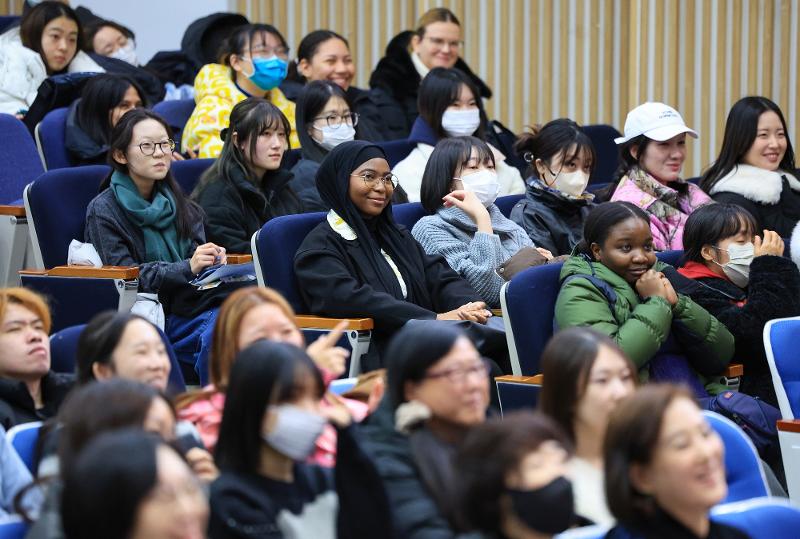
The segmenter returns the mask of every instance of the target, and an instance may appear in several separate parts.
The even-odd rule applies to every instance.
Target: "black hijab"
[[[392,205],[388,204],[379,216],[369,219],[364,218],[350,199],[349,192],[351,173],[364,163],[375,158],[387,159],[382,147],[366,141],[355,140],[340,144],[330,151],[321,164],[316,175],[316,185],[322,201],[342,218],[354,231],[383,289],[398,299],[403,299],[427,308],[432,308],[433,303],[424,280],[425,266],[413,239],[397,225],[393,218]],[[403,298],[402,291],[393,271],[381,253],[381,247],[387,252],[397,266],[407,286],[407,297]]]

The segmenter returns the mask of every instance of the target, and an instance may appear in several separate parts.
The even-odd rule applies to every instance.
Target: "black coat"
[[[772,256],[758,256],[751,262],[749,283],[746,291],[723,278],[704,277],[693,280],[691,284],[677,292],[686,294],[726,326],[735,338],[735,349],[734,360],[745,365],[741,388],[742,392],[759,397],[774,406],[778,406],[763,344],[763,329],[768,320],[800,315],[800,272],[794,262],[784,257]]]
[[[70,156],[73,166],[94,165],[107,163],[108,146],[97,142],[91,138],[78,122],[77,113],[83,98],[79,98],[71,104],[68,111],[65,129],[65,146]]]
[[[516,204],[512,210],[510,218],[524,229],[537,247],[541,247],[552,252],[554,256],[570,254],[575,245],[583,238],[583,224],[589,212],[595,205],[592,201],[585,199],[571,199],[541,188],[529,182],[525,197]]]
[[[221,245],[230,253],[251,253],[251,236],[262,227],[264,223],[277,216],[299,213],[305,211],[302,203],[289,184],[293,176],[291,172],[281,169],[267,173],[262,181],[260,188],[248,180],[241,169],[233,168],[229,182],[222,177],[210,178],[199,185],[193,196],[207,215],[205,230],[208,241]]]
[[[387,46],[384,57],[380,61],[371,75],[369,84],[373,91],[371,96],[377,107],[385,132],[390,140],[407,138],[418,114],[417,103],[418,91],[421,78],[412,61],[408,51],[408,47],[414,32],[405,30],[393,38]],[[469,67],[460,57],[454,66],[470,77],[478,88],[481,97],[489,99],[492,95],[491,90]]]
[[[710,196],[717,202],[735,204],[745,208],[755,217],[759,231],[765,229],[775,231],[783,238],[790,238],[795,226],[800,220],[800,193],[793,191],[790,187],[788,182],[784,177],[779,202],[773,205],[756,202],[738,193],[729,191],[719,192]]]
[[[41,389],[44,406],[36,410],[34,402],[24,382],[4,378],[0,380],[0,424],[7,430],[16,425],[30,422],[46,420],[56,415],[62,402],[73,386],[75,379],[73,374],[50,372],[41,380]]]

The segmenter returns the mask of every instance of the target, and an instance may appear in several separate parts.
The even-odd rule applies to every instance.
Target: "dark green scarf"
[[[147,201],[141,195],[132,179],[126,174],[116,171],[111,176],[110,187],[118,203],[124,210],[133,223],[142,229],[144,236],[146,262],[160,261],[165,262],[176,262],[186,259],[192,242],[187,238],[179,238],[175,224],[176,212],[176,206],[173,194],[160,180],[155,183],[153,201]]]

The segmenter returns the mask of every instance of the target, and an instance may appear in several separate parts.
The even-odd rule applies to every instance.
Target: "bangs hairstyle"
[[[423,78],[419,88],[418,99],[418,108],[420,117],[429,125],[438,139],[446,138],[449,136],[442,127],[442,117],[447,108],[459,99],[462,85],[466,86],[472,93],[479,111],[481,122],[473,136],[485,141],[484,126],[488,121],[484,110],[480,92],[474,82],[462,71],[456,68],[446,68],[438,67],[433,69]]]
[[[350,50],[349,42],[341,35],[331,30],[323,29],[319,29],[311,32],[302,39],[298,47],[296,60],[290,61],[286,80],[293,81],[303,84],[307,83],[307,79],[298,72],[298,63],[303,60],[310,63],[319,50],[320,46],[330,40],[335,39],[342,41],[348,50]]]
[[[685,224],[684,231],[684,258],[689,261],[705,263],[701,253],[703,246],[707,245],[716,246],[720,241],[734,236],[742,232],[748,233],[751,237],[757,234],[758,228],[755,219],[751,213],[741,206],[734,204],[717,203],[704,205],[691,213]]]
[[[22,18],[20,25],[20,36],[23,46],[36,52],[42,57],[48,74],[52,73],[44,59],[41,46],[44,29],[52,20],[62,17],[72,20],[77,27],[76,55],[83,42],[83,32],[81,23],[75,11],[68,5],[55,1],[44,1],[27,11]]]
[[[308,381],[313,385],[313,397],[317,400],[322,398],[325,388],[321,374],[304,350],[288,344],[259,340],[243,350],[238,354],[232,368],[215,454],[216,463],[222,472],[230,471],[247,474],[257,474],[264,442],[262,434],[264,416],[269,406],[291,402],[301,397],[306,390]]]
[[[774,112],[778,115],[784,131],[787,145],[785,154],[779,165],[780,169],[793,174],[795,170],[795,158],[785,119],[779,106],[768,98],[761,96],[749,96],[741,99],[735,103],[728,114],[720,154],[716,161],[704,174],[700,182],[701,188],[709,193],[715,184],[729,173],[740,163],[755,141],[758,129],[758,120],[763,113],[770,111]]]
[[[254,37],[266,34],[270,34],[277,38],[283,47],[289,50],[289,46],[283,36],[277,28],[270,24],[247,24],[237,27],[228,38],[221,43],[218,58],[218,63],[231,67],[230,58],[233,55],[242,56],[246,53],[251,54]]]
[[[120,119],[112,131],[108,154],[108,164],[112,167],[112,171],[103,181],[100,186],[100,192],[109,187],[113,170],[128,175],[128,165],[116,161],[113,154],[118,151],[127,156],[130,151],[140,152],[138,147],[130,148],[133,137],[133,130],[138,123],[148,120],[155,120],[163,126],[169,139],[174,140],[173,133],[169,125],[160,115],[143,108],[138,108],[126,112]],[[194,223],[202,219],[202,211],[194,202],[190,201],[176,181],[170,168],[161,183],[171,192],[174,199],[176,208],[176,224],[179,237],[190,239]]]
[[[140,320],[152,325],[148,320],[136,314],[129,312],[105,311],[94,316],[81,333],[78,340],[76,356],[77,360],[77,383],[82,385],[95,380],[94,363],[113,366],[112,356],[129,324],[133,321]]]
[[[281,131],[285,134],[286,146],[284,151],[288,151],[290,144],[289,140],[291,129],[289,122],[280,110],[265,98],[253,96],[246,99],[234,106],[231,112],[229,126],[221,131],[220,136],[224,142],[220,155],[210,168],[202,175],[201,180],[193,193],[195,199],[210,182],[218,178],[233,184],[232,171],[237,168],[244,172],[251,182],[259,186],[263,178],[256,175],[247,156],[256,156],[259,135],[272,130]],[[234,132],[237,136],[234,143]]]
[[[297,100],[296,107],[296,127],[303,155],[320,163],[328,153],[309,134],[314,118],[318,117],[333,97],[340,97],[352,112],[352,108],[349,103],[345,91],[335,83],[326,80],[310,81],[304,86]]]
[[[650,221],[647,213],[637,206],[629,202],[616,201],[603,203],[596,206],[589,212],[584,223],[583,238],[576,247],[578,253],[593,259],[593,255],[590,245],[595,244],[602,246],[610,234],[613,227],[626,220],[632,218],[640,219],[649,225]]]
[[[443,197],[452,191],[452,185],[454,180],[469,163],[473,149],[475,150],[479,162],[484,165],[488,164],[495,165],[493,152],[485,142],[475,137],[468,136],[464,137],[452,137],[441,139],[436,145],[427,163],[423,174],[420,193],[420,201],[422,205],[429,214],[435,213],[443,204]]]
[[[611,414],[605,436],[603,450],[604,462],[605,491],[609,510],[619,523],[630,528],[641,528],[656,511],[655,499],[637,490],[631,479],[631,469],[633,465],[648,466],[652,460],[662,426],[665,412],[671,403],[677,399],[684,398],[696,404],[694,394],[686,387],[666,384],[648,384],[639,389],[632,395],[621,401]]]
[[[459,478],[461,498],[459,505],[461,510],[458,519],[464,528],[492,533],[501,529],[502,513],[502,499],[507,494],[506,480],[509,474],[518,473],[523,459],[529,454],[538,450],[543,443],[549,441],[558,442],[570,455],[571,445],[555,422],[543,414],[529,411],[519,411],[507,414],[501,418],[493,418],[470,429],[460,446],[454,461],[455,477]]]
[[[549,167],[555,157],[560,157],[562,165],[578,158],[582,153],[589,162],[591,171],[593,171],[596,164],[596,152],[591,140],[575,121],[565,118],[561,118],[549,122],[543,126],[537,125],[529,127],[529,132],[520,134],[513,146],[514,151],[530,164],[526,175],[536,178],[540,178],[534,162],[539,159]]]
[[[543,385],[538,405],[539,410],[546,414],[557,422],[574,444],[576,439],[574,426],[576,407],[585,394],[591,370],[603,346],[623,359],[629,369],[634,385],[638,385],[637,369],[615,342],[607,336],[588,327],[572,327],[558,332],[548,342],[541,356],[541,369],[547,383]]]
[[[6,288],[0,288],[0,322],[1,324],[6,315],[7,308],[10,304],[22,306],[35,314],[42,322],[44,330],[49,335],[51,328],[51,316],[48,305],[43,296],[28,289],[21,287],[10,287]]]
[[[112,109],[120,105],[128,89],[132,87],[137,91],[143,108],[148,106],[144,91],[136,81],[124,75],[103,73],[93,76],[86,83],[81,94],[81,100],[77,108],[77,120],[80,127],[88,134],[91,139],[102,146],[107,146],[110,142],[112,129],[111,120]]]

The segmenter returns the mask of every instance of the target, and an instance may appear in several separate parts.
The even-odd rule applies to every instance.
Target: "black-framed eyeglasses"
[[[490,371],[490,363],[483,359],[470,365],[454,367],[437,372],[425,374],[425,378],[430,379],[446,378],[451,383],[455,385],[461,384],[471,375],[476,375],[482,378],[487,377]]]
[[[166,154],[170,154],[174,151],[176,144],[174,140],[168,139],[165,141],[155,143],[153,142],[144,142],[138,145],[139,148],[143,155],[148,156],[154,155],[157,147],[162,152]]]
[[[391,172],[381,176],[371,171],[365,171],[359,174],[351,174],[351,176],[361,177],[366,186],[370,188],[376,188],[380,181],[386,189],[391,186],[392,189],[396,188],[399,183],[398,177]]]
[[[327,126],[334,128],[337,128],[345,124],[352,126],[356,126],[358,124],[359,114],[355,112],[351,112],[344,114],[330,114],[326,116],[320,116],[312,120],[315,122],[325,120]]]

